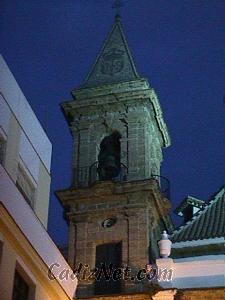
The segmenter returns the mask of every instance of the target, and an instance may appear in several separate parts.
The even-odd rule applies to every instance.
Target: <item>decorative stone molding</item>
[[[166,291],[161,291],[156,294],[153,297],[152,295],[152,300],[173,300],[175,295],[176,295],[176,290],[164,290]]]

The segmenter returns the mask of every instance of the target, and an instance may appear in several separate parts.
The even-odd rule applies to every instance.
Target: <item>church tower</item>
[[[92,68],[81,87],[72,91],[73,100],[62,103],[62,109],[73,137],[72,180],[70,187],[56,193],[64,208],[69,225],[69,240],[68,259],[71,266],[76,268],[80,263],[88,265],[90,269],[98,268],[103,262],[107,265],[112,264],[113,268],[130,267],[134,272],[153,262],[159,256],[157,243],[163,230],[172,231],[172,225],[169,215],[170,203],[168,199],[168,183],[165,178],[160,176],[160,167],[162,160],[162,148],[170,146],[170,139],[157,96],[155,92],[146,79],[139,76],[137,71],[122,28],[120,17],[117,15],[111,30]],[[89,297],[94,295],[117,294],[136,292],[143,290],[143,284],[136,282],[135,278],[128,280],[107,280],[103,278],[99,281],[95,278],[81,279],[78,288],[78,296]]]

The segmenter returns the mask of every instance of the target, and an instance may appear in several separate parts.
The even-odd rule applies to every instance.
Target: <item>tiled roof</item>
[[[184,225],[175,230],[171,236],[172,243],[179,242],[207,239],[219,237],[225,237],[225,187],[223,187],[202,210],[197,213],[193,218]]]

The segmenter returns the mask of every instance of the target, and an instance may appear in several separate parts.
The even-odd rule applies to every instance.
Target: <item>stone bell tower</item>
[[[87,264],[91,269],[99,267],[101,263],[112,264],[115,268],[128,266],[134,270],[141,268],[158,257],[158,251],[157,242],[163,229],[169,231],[173,228],[168,214],[170,205],[167,195],[168,187],[164,189],[164,183],[168,183],[160,174],[160,167],[162,160],[162,148],[170,146],[170,139],[157,96],[155,92],[146,79],[139,76],[125,38],[122,27],[120,17],[116,16],[113,26],[90,72],[81,87],[72,91],[73,100],[62,103],[62,109],[69,126],[73,139],[73,154],[72,165],[73,177],[70,187],[56,193],[64,207],[69,224],[69,249],[68,260],[72,267],[76,266],[80,263]],[[120,294],[139,291],[144,288],[134,280],[100,281],[93,279],[87,280],[80,280],[77,293],[83,297],[104,294]]]

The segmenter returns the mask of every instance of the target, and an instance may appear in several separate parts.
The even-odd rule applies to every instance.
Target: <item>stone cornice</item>
[[[103,213],[111,211],[116,212],[123,210],[136,211],[142,209],[154,209],[155,206],[157,212],[155,216],[156,219],[162,218],[167,215],[170,209],[170,204],[168,200],[162,196],[155,181],[151,179],[146,180],[118,183],[120,182],[98,182],[88,188],[76,189],[72,187],[66,190],[57,191],[56,194],[63,206],[68,206],[69,208],[67,215],[72,217],[78,214],[85,216],[89,214],[99,214],[99,212]]]
[[[167,127],[164,121],[162,112],[158,98],[154,90],[149,87],[148,83],[145,80],[145,85],[138,89],[136,88],[132,90],[132,88],[128,89],[114,89],[116,85],[110,85],[110,89],[106,90],[107,91],[101,93],[102,89],[97,88],[85,89],[80,90],[82,97],[79,97],[75,100],[63,102],[61,105],[65,116],[70,126],[71,124],[71,119],[78,119],[82,115],[90,116],[91,115],[97,115],[102,116],[108,111],[112,111],[116,112],[121,111],[125,112],[129,111],[129,107],[134,108],[143,105],[148,105],[148,103],[151,103],[153,108],[155,119],[156,119],[158,128],[161,133],[163,142],[162,146],[167,147],[170,145],[170,137],[168,132]],[[79,90],[75,91],[78,92]]]
[[[100,181],[95,183],[91,186],[77,189],[78,188],[72,187],[66,189],[57,191],[56,194],[57,196],[63,204],[71,199],[75,200],[76,198],[80,202],[81,199],[85,199],[102,196],[105,197],[113,195],[122,195],[125,193],[129,193],[145,191],[149,190],[150,191],[157,187],[155,180],[149,179],[144,180],[132,181],[122,183],[118,182],[109,181],[101,182]]]
[[[122,82],[118,83],[101,85],[93,87],[87,88],[82,88],[74,89],[71,93],[74,99],[79,100],[84,100],[88,98],[91,98],[100,96],[104,96],[108,94],[128,92],[130,92],[138,90],[144,90],[149,88],[149,84],[147,80],[145,78],[141,78],[135,80]]]

